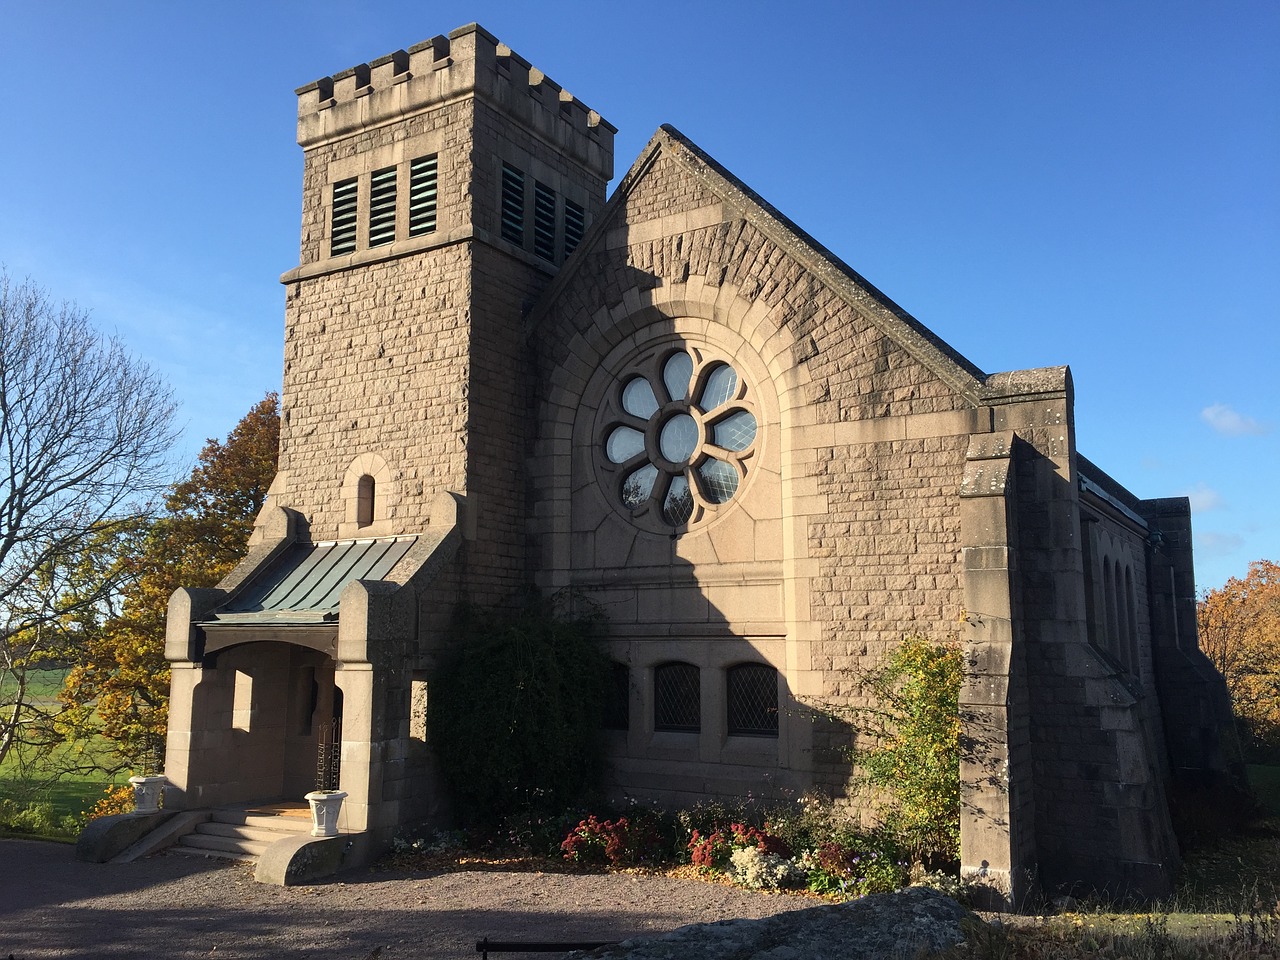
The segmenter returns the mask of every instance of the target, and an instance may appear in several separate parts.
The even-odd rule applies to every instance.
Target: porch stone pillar
[[[185,809],[199,805],[198,790],[193,790],[192,769],[198,765],[198,757],[193,756],[193,746],[197,739],[193,728],[196,722],[194,708],[198,687],[204,679],[205,672],[199,664],[188,662],[171,663],[170,705],[166,741],[164,773],[170,784],[165,791],[165,809]]]
[[[199,589],[179,588],[171,595],[167,610],[165,654],[170,663],[171,677],[164,771],[170,785],[165,791],[166,809],[186,809],[201,806],[203,780],[200,751],[205,744],[209,721],[207,713],[196,709],[196,702],[200,694],[197,689],[206,678],[202,666],[202,646],[195,624],[226,598],[226,592],[218,589]]]
[[[374,742],[374,669],[372,663],[339,663],[335,673],[335,683],[343,696],[340,788],[348,794],[343,804],[341,828],[345,833],[368,830],[371,806],[380,800],[381,763],[377,762],[380,745]]]

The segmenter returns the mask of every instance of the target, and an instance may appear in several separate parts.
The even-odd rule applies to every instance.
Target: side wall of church
[[[1152,530],[1149,585],[1154,679],[1162,701],[1164,734],[1168,746],[1171,776],[1176,792],[1198,796],[1194,806],[1208,805],[1225,818],[1233,815],[1240,800],[1238,785],[1246,783],[1239,744],[1235,739],[1230,699],[1223,677],[1200,648],[1197,635],[1195,579],[1193,566],[1190,505],[1186,497],[1139,501],[1135,506]]]
[[[1020,441],[1015,455],[1017,547],[1015,586],[1023,618],[1019,631],[1026,655],[1032,769],[1037,862],[1035,881],[1053,890],[1089,879],[1095,889],[1163,896],[1179,861],[1163,786],[1162,737],[1152,726],[1159,714],[1158,700],[1127,681],[1122,668],[1090,641],[1085,539],[1069,377],[1056,395],[1048,394],[1035,402],[1009,403],[997,409],[996,426],[1013,431]],[[1107,523],[1105,537],[1128,542],[1118,525]]]

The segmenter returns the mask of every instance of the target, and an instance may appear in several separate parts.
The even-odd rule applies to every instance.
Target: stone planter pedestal
[[[134,776],[129,778],[129,783],[133,786],[135,805],[135,814],[153,814],[158,811],[163,789],[169,783],[164,775],[153,775],[151,776]]]
[[[331,837],[338,836],[338,818],[343,799],[348,795],[344,791],[316,791],[306,794],[305,798],[310,804],[313,825],[311,833],[312,837]]]

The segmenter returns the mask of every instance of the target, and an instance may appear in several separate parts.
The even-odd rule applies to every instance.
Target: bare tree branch
[[[84,558],[94,543],[134,523],[171,480],[170,452],[175,439],[173,395],[166,384],[113,337],[104,336],[89,323],[87,313],[70,303],[56,303],[33,282],[14,283],[0,271],[0,759],[23,738],[23,724],[47,728],[48,712],[35,706],[27,695],[26,673],[59,656],[59,646],[75,639],[69,621],[108,601],[119,585],[119,570],[85,570]]]

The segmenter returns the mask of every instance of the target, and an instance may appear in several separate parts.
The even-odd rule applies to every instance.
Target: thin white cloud
[[[1218,508],[1224,503],[1219,493],[1201,482],[1195,488],[1184,491],[1182,495],[1189,498],[1193,512],[1200,513]]]
[[[1194,542],[1196,553],[1208,556],[1222,557],[1230,555],[1241,548],[1244,544],[1243,538],[1235,534],[1226,534],[1210,531],[1212,532],[1196,533]]]
[[[1259,422],[1235,410],[1227,404],[1214,404],[1203,409],[1200,415],[1202,420],[1218,433],[1229,436],[1258,435],[1267,434],[1270,430],[1270,426]]]

